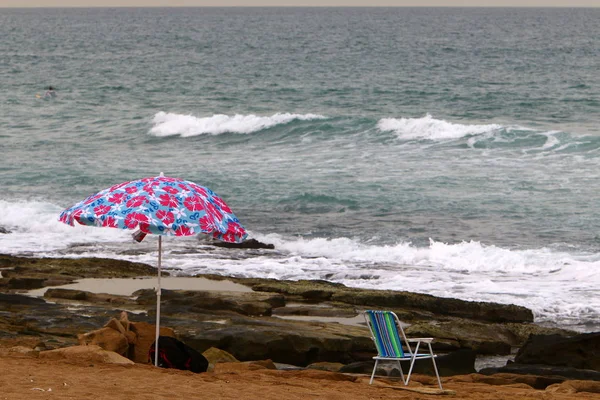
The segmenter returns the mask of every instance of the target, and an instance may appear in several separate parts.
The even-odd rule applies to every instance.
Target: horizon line
[[[0,6],[0,9],[54,9],[77,8],[83,9],[90,8],[98,9],[107,8],[503,8],[508,9],[512,8],[519,9],[545,9],[550,8],[555,9],[560,8],[564,9],[575,8],[587,8],[591,9],[600,8],[600,5],[596,6],[590,5],[554,5],[534,6],[522,5],[524,6],[514,5],[479,5],[475,6],[471,5],[194,5],[141,5],[137,6],[125,5],[58,5],[36,6]]]

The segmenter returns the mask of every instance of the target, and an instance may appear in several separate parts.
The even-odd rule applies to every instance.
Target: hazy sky
[[[0,7],[69,7],[73,6],[80,7],[113,7],[124,6],[129,7],[152,6],[457,6],[461,7],[468,6],[486,7],[484,6],[516,7],[600,7],[600,0],[0,0]]]

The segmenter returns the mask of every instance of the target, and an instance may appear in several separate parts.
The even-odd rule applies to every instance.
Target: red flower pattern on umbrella
[[[113,217],[109,216],[107,217],[106,217],[102,223],[102,226],[107,227],[117,228],[118,226],[117,220]]]
[[[185,226],[179,226],[175,231],[175,235],[178,236],[189,236],[193,235],[193,230],[191,227]]]
[[[200,218],[199,223],[202,230],[207,231],[213,231],[215,228],[215,224],[206,216],[202,216],[204,217]]]
[[[84,201],[84,204],[90,204],[97,200],[98,199],[102,197],[102,194],[100,193],[97,194],[89,197]]]
[[[128,182],[122,182],[124,183],[117,184],[110,187],[107,191],[109,192],[113,192],[119,189],[128,184]]]
[[[216,221],[220,222],[222,219],[222,215],[221,213],[215,205],[211,203],[206,204],[206,212],[209,216],[211,218]]]
[[[115,193],[108,197],[108,201],[112,203],[119,204],[126,200],[126,193]]]
[[[184,204],[187,209],[191,211],[199,211],[203,209],[203,202],[200,196],[195,195],[187,197],[184,201]]]
[[[125,217],[125,225],[130,229],[134,229],[141,223],[148,223],[150,219],[146,215],[139,213],[134,212],[129,214]]]
[[[207,198],[208,196],[207,189],[194,183],[190,185],[196,192],[204,198]]]
[[[214,198],[214,203],[223,211],[227,213],[231,213],[232,212],[228,205],[221,199],[219,198]]]
[[[176,207],[180,204],[178,200],[175,196],[167,194],[163,194],[159,196],[159,202],[162,206],[171,207]]]
[[[172,212],[164,210],[158,210],[156,214],[157,218],[158,218],[166,225],[171,225],[175,220],[174,214]]]
[[[181,191],[173,187],[169,186],[164,186],[162,190],[163,190],[168,193],[172,195],[178,194]]]
[[[148,197],[141,195],[133,197],[127,201],[126,205],[131,208],[136,207],[138,207],[144,204],[148,201]]]
[[[159,186],[159,183],[157,182],[150,182],[143,186],[143,190],[151,196],[155,194],[154,189],[155,186]]]
[[[104,214],[108,213],[111,209],[112,208],[108,205],[100,205],[94,208],[94,214],[98,216],[104,215]]]

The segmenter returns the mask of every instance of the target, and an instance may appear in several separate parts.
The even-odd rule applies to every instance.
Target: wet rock
[[[429,311],[438,315],[443,315],[495,322],[533,322],[533,313],[524,307],[513,305],[505,305],[488,302],[472,302],[449,298],[441,298],[429,295],[398,291],[384,291],[352,289],[348,288],[343,290],[338,290],[331,296],[331,300],[356,305],[368,307],[378,307],[379,309],[410,308]]]
[[[428,323],[421,323],[412,325],[405,329],[407,335],[414,337],[432,337],[436,339],[432,344],[434,348],[447,351],[465,348],[474,350],[479,354],[498,354],[503,355],[510,354],[512,346],[517,346],[519,343],[517,337],[506,327],[500,324],[487,324],[476,321],[458,320],[452,322]]]
[[[209,291],[165,290],[163,288],[162,293],[162,307],[166,314],[171,310],[175,313],[180,313],[185,312],[192,313],[201,310],[226,310],[235,312],[244,315],[248,315],[259,316],[264,315],[268,316],[271,315],[273,307],[283,307],[285,304],[284,296],[278,294],[257,292]],[[133,293],[137,298],[138,304],[147,305],[156,304],[156,293],[150,289],[142,289]]]
[[[531,335],[525,343],[519,350],[515,358],[515,363],[520,364],[539,364],[568,367],[579,369],[586,369],[600,371],[600,332],[595,333],[579,334],[571,337],[566,337],[559,335]]]
[[[334,293],[339,290],[347,287],[343,284],[333,283],[325,281],[315,280],[284,281],[274,280],[255,280],[255,284],[251,279],[249,283],[254,291],[273,292],[300,297],[304,300],[313,301],[325,301],[330,300]]]
[[[82,258],[76,259],[19,257],[0,254],[0,268],[7,268],[2,271],[5,278],[19,278],[56,279],[60,280],[82,278],[108,278],[112,277],[119,278],[150,276],[155,276],[157,272],[155,268],[146,264],[130,262],[123,260],[96,258]],[[163,273],[163,275],[168,275],[168,273]]]
[[[170,327],[170,333],[201,352],[213,347],[221,349],[242,361],[271,359],[279,365],[303,366],[324,362],[348,364],[361,361],[371,362],[376,349],[365,325],[356,326],[360,317],[347,325],[331,322],[331,317],[356,317],[363,309],[392,309],[403,321],[413,324],[407,329],[411,337],[424,335],[436,338],[434,345],[438,353],[449,352],[448,358],[456,357],[451,367],[442,374],[452,374],[456,371],[472,371],[472,353],[502,353],[512,346],[520,346],[530,333],[550,332],[534,324],[515,322],[528,319],[529,310],[491,303],[475,303],[404,292],[355,289],[325,281],[283,281],[253,278],[248,279],[206,275],[212,279],[229,280],[251,287],[255,292],[193,291],[176,291],[164,290],[161,317],[161,335],[170,335],[162,330]],[[46,293],[56,304],[47,303],[43,300],[14,294],[17,289],[7,287],[10,279],[37,279],[44,286],[68,282],[85,277],[100,277],[155,276],[156,270],[150,266],[114,260],[90,259],[69,260],[0,256],[0,264],[5,279],[0,279],[0,341],[21,337],[29,337],[55,348],[78,343],[77,336],[107,327],[120,332],[117,326],[105,326],[108,321],[124,308],[139,312],[124,335],[129,346],[128,356],[138,362],[147,362],[148,350],[155,337],[156,293],[150,289],[137,293],[137,300],[129,297],[86,292],[50,289]],[[268,317],[271,315],[293,315],[310,316],[315,322]],[[426,369],[429,359],[416,363]],[[441,355],[438,360],[439,369],[444,368]],[[457,349],[470,349],[471,353],[460,353]]]
[[[6,310],[13,306],[18,306],[37,305],[42,306],[46,304],[46,303],[43,299],[27,296],[16,294],[10,294],[0,293],[0,303],[3,307],[2,308]]]
[[[213,241],[211,244],[218,247],[231,248],[256,249],[273,249],[276,247],[272,244],[266,244],[259,241],[255,239],[249,239],[239,243],[231,243],[219,241]]]
[[[44,297],[49,298],[58,298],[70,300],[74,300],[83,301],[87,300],[89,292],[79,290],[61,289],[49,289],[44,293]]]
[[[24,278],[12,277],[7,280],[6,285],[8,289],[25,290],[29,290],[36,289],[44,287],[45,279],[41,278]]]
[[[472,302],[449,298],[441,298],[429,295],[401,291],[381,290],[373,290],[350,288],[340,284],[317,280],[284,281],[268,280],[256,281],[246,280],[254,290],[266,292],[274,292],[299,297],[306,301],[332,301],[365,308],[402,310],[406,316],[406,310],[414,310],[415,316],[422,316],[424,311],[437,315],[458,317],[493,322],[533,322],[533,313],[527,308],[514,305],[506,305],[488,302]]]
[[[360,316],[354,307],[339,303],[334,305],[327,302],[316,304],[304,304],[286,303],[285,307],[279,307],[273,309],[272,315],[283,318],[296,317],[315,317],[315,320],[322,320],[326,318],[332,319],[332,322],[342,319],[353,319],[357,318],[360,323],[364,323],[364,317]]]
[[[11,231],[4,227],[0,226],[0,234],[8,234],[12,233]]]
[[[109,304],[114,306],[121,305],[134,305],[137,303],[131,297],[100,293],[94,293],[87,291],[73,289],[53,288],[48,288],[44,294],[44,298],[68,300],[79,302],[85,302],[99,304]]]

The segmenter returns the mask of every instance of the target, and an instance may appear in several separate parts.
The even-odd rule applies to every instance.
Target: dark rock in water
[[[214,246],[228,248],[233,248],[254,249],[273,249],[276,247],[272,244],[267,244],[260,242],[255,239],[249,239],[241,243],[231,243],[216,241],[212,243]]]
[[[88,294],[89,292],[78,290],[63,289],[57,288],[59,289],[49,289],[45,292],[44,297],[51,298],[60,298],[69,300],[73,300],[84,301],[88,299]]]
[[[522,364],[541,364],[591,370],[600,371],[600,332],[581,334],[570,337],[566,337],[558,335],[531,335],[520,349],[515,358],[515,363]]]
[[[22,289],[26,290],[33,289],[38,289],[44,287],[44,283],[45,279],[41,278],[18,278],[17,277],[8,279],[7,284],[8,289]]]
[[[540,381],[538,385],[534,386],[537,389],[543,389],[550,384],[559,383],[566,380],[589,380],[600,381],[600,372],[591,370],[579,369],[567,367],[561,367],[536,364],[523,364],[511,363],[503,367],[493,368],[485,368],[480,370],[479,373],[485,375],[491,375],[501,373],[532,375],[545,378],[544,380]]]
[[[0,234],[8,234],[12,233],[11,231],[1,226],[0,227]]]
[[[4,309],[8,308],[7,305],[43,305],[47,303],[43,299],[27,296],[15,294],[8,294],[0,293],[0,304],[2,304],[2,308]]]

